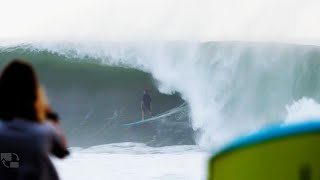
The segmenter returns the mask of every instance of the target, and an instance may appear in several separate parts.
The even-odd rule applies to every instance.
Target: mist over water
[[[117,68],[125,68],[130,71],[150,73],[153,79],[150,84],[155,86],[160,93],[170,95],[176,93],[188,104],[187,116],[184,116],[182,125],[170,126],[173,133],[185,128],[182,133],[173,139],[180,139],[187,134],[192,134],[187,139],[195,139],[196,143],[204,147],[217,146],[222,144],[231,138],[242,133],[253,130],[274,122],[283,122],[287,119],[292,119],[297,108],[289,108],[292,104],[304,98],[310,98],[316,105],[319,100],[320,73],[318,70],[320,66],[320,49],[316,46],[307,46],[276,43],[217,42],[197,43],[179,41],[175,42],[133,42],[129,43],[83,42],[32,43],[22,48],[36,54],[44,51],[59,56],[61,61],[86,62],[98,64],[92,69]],[[183,101],[171,99],[172,103],[160,105],[163,110],[169,109],[179,105]],[[193,141],[179,141],[175,140],[171,143],[189,143]],[[175,118],[171,118],[168,122],[173,122]],[[188,130],[188,123],[193,130]],[[73,75],[69,71],[68,76]],[[110,78],[107,82],[113,82]],[[301,103],[303,108],[305,103]],[[100,126],[102,122],[97,122]]]
[[[244,0],[240,1],[226,0],[188,0],[184,1],[174,0],[163,0],[159,1],[139,0],[134,1],[120,0],[115,1],[111,0],[57,0],[53,2],[38,0],[23,1],[19,0],[10,0],[3,3],[0,9],[1,26],[0,39],[34,40],[34,39],[46,41],[51,40],[127,41],[138,40],[180,40],[203,41],[267,41],[315,44],[319,44],[320,37],[319,33],[320,29],[318,21],[320,14],[318,10],[320,5],[318,0]]]

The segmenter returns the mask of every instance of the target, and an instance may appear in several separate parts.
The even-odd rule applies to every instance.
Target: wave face
[[[53,105],[62,112],[65,118],[73,120],[65,122],[65,126],[80,142],[87,141],[95,141],[100,138],[107,142],[134,141],[153,142],[157,145],[182,144],[192,144],[194,133],[196,143],[205,146],[215,146],[238,134],[258,128],[266,124],[284,121],[289,113],[288,105],[305,97],[315,101],[319,100],[320,74],[320,49],[315,46],[303,46],[273,43],[217,42],[200,43],[178,42],[147,42],[125,43],[83,42],[75,43],[60,42],[56,43],[30,43],[22,45],[2,46],[1,59],[8,59],[12,57],[21,56],[31,59],[38,68]],[[175,117],[171,117],[161,122],[149,124],[144,127],[139,127],[122,130],[118,127],[124,120],[139,118],[139,100],[143,87],[152,87],[153,96],[158,104],[157,111],[160,112],[173,108],[186,101],[188,106]]]
[[[23,57],[32,63],[36,69],[43,84],[47,92],[48,99],[53,109],[60,113],[62,125],[68,137],[71,146],[89,146],[108,143],[127,142],[140,142],[145,143],[150,146],[160,146],[182,144],[195,144],[193,136],[193,130],[189,124],[188,106],[181,107],[178,111],[157,121],[147,123],[131,127],[125,126],[122,124],[141,120],[140,103],[143,93],[144,88],[149,88],[153,101],[154,114],[158,114],[176,107],[184,103],[178,94],[166,95],[159,92],[154,85],[155,84],[150,74],[140,71],[134,69],[101,65],[92,63],[95,60],[91,58],[73,58],[65,56],[61,56],[45,50],[36,50],[26,46],[15,47],[3,49],[0,53],[1,63],[1,68],[11,59],[15,57]]]

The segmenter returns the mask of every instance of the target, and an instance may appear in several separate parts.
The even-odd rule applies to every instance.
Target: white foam
[[[314,100],[313,99],[304,97],[296,101],[291,104],[286,106],[287,114],[285,122],[288,123],[303,121],[304,121],[308,119],[313,119],[320,118],[320,104]]]
[[[98,180],[102,179],[121,180],[201,180],[205,179],[206,162],[207,156],[204,152],[193,151],[198,148],[196,146],[192,147],[194,150],[190,151],[191,146],[181,146],[157,148],[148,147],[142,144],[130,143],[122,143],[118,144],[112,144],[93,147],[81,150],[81,149],[74,150],[70,157],[62,161],[54,159],[54,162],[62,179],[63,180],[75,179],[80,180]],[[134,154],[137,150],[138,149],[138,154]]]

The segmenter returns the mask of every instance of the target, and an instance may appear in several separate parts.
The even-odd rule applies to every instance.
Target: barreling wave
[[[305,46],[275,43],[215,42],[201,43],[179,42],[145,42],[123,43],[87,42],[58,42],[56,43],[32,43],[21,45],[3,46],[0,52],[1,59],[9,59],[13,57],[22,56],[32,60],[40,72],[53,105],[62,112],[67,119],[72,119],[65,122],[69,134],[74,134],[74,141],[83,143],[87,141],[96,143],[132,141],[147,142],[157,145],[186,144],[193,144],[195,139],[196,143],[206,146],[217,145],[238,134],[258,128],[266,124],[276,122],[284,122],[293,109],[287,106],[306,97],[317,103],[320,97],[319,89],[320,85],[320,49],[316,46]],[[184,101],[188,104],[184,109],[168,119],[154,122],[135,129],[120,129],[119,124],[139,118],[139,99],[144,86],[152,89],[156,110],[160,113],[178,106]]]
[[[108,143],[129,142],[139,142],[144,143],[150,146],[158,146],[184,144],[195,144],[193,136],[193,130],[190,125],[188,107],[184,104],[179,110],[156,121],[147,123],[136,127],[125,127],[123,124],[141,120],[140,104],[144,88],[148,88],[154,101],[153,106],[155,116],[156,115],[174,108],[184,103],[178,93],[170,95],[165,95],[159,92],[154,85],[157,84],[150,74],[124,66],[105,66],[97,63],[97,60],[89,57],[73,57],[65,55],[61,55],[45,50],[36,49],[29,45],[14,46],[2,48],[0,51],[1,66],[3,67],[9,60],[17,57],[21,57],[29,61],[34,65],[45,88],[51,105],[61,116],[61,121],[70,142],[71,146],[89,146]]]

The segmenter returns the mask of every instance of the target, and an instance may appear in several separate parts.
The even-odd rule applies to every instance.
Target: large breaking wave
[[[315,46],[304,46],[274,43],[216,42],[201,43],[179,42],[148,42],[126,43],[85,42],[75,43],[59,42],[57,43],[32,43],[16,45],[6,45],[1,48],[1,55],[2,63],[13,57],[25,57],[35,64],[47,89],[51,102],[67,119],[64,123],[65,128],[75,144],[95,144],[113,142],[134,141],[145,142],[158,146],[176,144],[190,144],[197,143],[204,146],[217,145],[238,134],[258,128],[266,124],[277,122],[282,122],[293,113],[289,105],[305,97],[311,99],[315,103],[319,100],[320,74],[320,49]],[[188,105],[183,108],[177,113],[160,121],[150,123],[140,127],[124,128],[120,124],[139,118],[139,99],[141,95],[141,90],[146,87],[151,88],[154,98],[155,108],[158,113],[177,107],[185,101]]]

